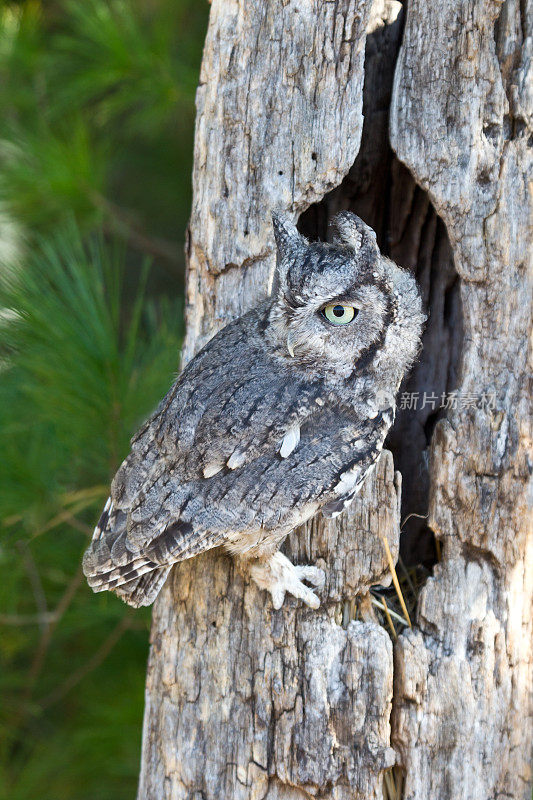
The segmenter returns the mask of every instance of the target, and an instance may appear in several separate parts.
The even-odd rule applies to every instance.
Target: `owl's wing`
[[[336,482],[332,487],[332,496],[321,508],[322,516],[331,519],[338,516],[351,505],[366,479],[375,467],[383,446],[384,441],[390,427],[394,420],[394,408],[390,407],[381,411],[373,420],[362,421],[359,433],[359,438],[355,438],[352,445],[355,451],[359,449],[359,453],[351,465],[340,473]]]
[[[309,380],[297,369],[291,368],[290,362],[272,358],[259,337],[250,336],[250,322],[245,315],[212,339],[185,369],[152,417],[132,440],[132,452],[119,469],[112,485],[112,497],[115,507],[126,511],[134,509],[150,487],[165,473],[173,472],[180,481],[189,481],[211,478],[219,472],[238,469],[263,454],[279,452],[282,458],[286,458],[298,444],[300,427],[311,417],[319,413],[328,398],[328,391],[321,379]]]
[[[179,463],[186,476],[209,477],[224,469],[236,469],[258,457],[263,452],[279,450],[284,457],[296,446],[301,425],[311,415],[318,413],[325,400],[327,392],[321,379],[308,380],[287,361],[273,357],[264,346],[260,337],[251,340],[239,319],[232,330],[225,329],[224,336],[216,337],[191,363],[173,389],[162,409],[145,435],[154,441],[166,460]]]
[[[231,473],[266,454],[270,458],[286,459],[297,445],[301,425],[320,410],[325,392],[322,381],[307,381],[280,360],[270,359],[259,338],[250,340],[250,320],[242,317],[213,339],[188,366],[152,417],[132,440],[132,451],[115,476],[110,497],[84,560],[84,570],[94,590],[132,586],[135,590],[142,576],[221,544],[229,531],[240,523],[224,513],[221,505],[211,519],[205,512],[206,496],[204,485],[220,474]]]

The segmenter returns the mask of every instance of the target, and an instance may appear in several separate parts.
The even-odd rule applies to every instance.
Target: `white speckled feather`
[[[246,451],[235,450],[234,452],[228,460],[227,463],[228,468],[232,470],[236,469],[243,465],[246,460]]]
[[[300,442],[300,429],[299,425],[295,425],[288,430],[283,439],[279,451],[282,458],[286,458],[293,452]]]

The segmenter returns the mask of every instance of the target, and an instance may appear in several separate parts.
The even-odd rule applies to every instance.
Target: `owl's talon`
[[[319,607],[320,601],[316,594],[307,586],[303,583],[304,579],[316,587],[324,586],[325,574],[320,568],[309,566],[294,566],[283,554],[278,551],[268,558],[260,558],[248,564],[248,569],[251,576],[260,588],[268,590],[271,594],[274,609],[280,609],[283,604],[286,592],[301,600],[310,607],[315,609]]]
[[[324,585],[326,576],[324,570],[318,567],[306,565],[301,566],[295,565],[295,570],[299,579],[302,581],[306,581],[317,588],[322,588]]]

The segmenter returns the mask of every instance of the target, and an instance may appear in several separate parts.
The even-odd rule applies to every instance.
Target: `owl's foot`
[[[251,560],[247,565],[249,573],[260,588],[268,590],[271,594],[274,608],[280,610],[287,592],[300,599],[309,606],[315,609],[319,607],[320,601],[316,594],[302,582],[306,581],[317,588],[321,588],[325,581],[325,574],[322,569],[312,566],[294,566],[288,558],[278,551],[269,557]]]

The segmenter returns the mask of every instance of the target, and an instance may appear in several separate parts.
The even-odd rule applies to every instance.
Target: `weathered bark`
[[[228,557],[212,552],[176,567],[154,609],[148,677],[139,798],[212,799],[382,798],[382,772],[397,761],[405,771],[405,798],[526,798],[532,705],[532,649],[528,615],[533,597],[533,578],[527,564],[526,460],[525,437],[530,410],[525,383],[529,320],[528,247],[531,202],[524,171],[531,166],[524,109],[531,108],[526,72],[532,39],[517,2],[506,2],[496,27],[497,3],[411,3],[396,71],[391,117],[392,154],[387,131],[393,71],[403,28],[395,0],[288,3],[213,0],[199,88],[188,262],[186,360],[220,327],[265,296],[274,262],[269,209],[306,212],[300,223],[309,234],[324,236],[327,219],[338,207],[352,208],[376,229],[383,249],[418,275],[431,314],[422,357],[408,388],[431,391],[496,392],[498,407],[492,414],[471,408],[431,415],[428,411],[401,415],[390,443],[405,474],[404,512],[424,512],[430,498],[430,526],[417,524],[410,533],[411,550],[432,539],[431,527],[443,545],[443,556],[421,597],[415,628],[395,642],[394,698],[392,642],[370,613],[369,586],[390,580],[382,537],[397,557],[401,486],[388,452],[350,511],[334,522],[319,519],[289,537],[284,549],[296,563],[317,563],[329,573],[320,610],[312,612],[290,599],[278,613],[255,585],[245,584]],[[363,78],[365,82],[365,130],[362,124]],[[430,439],[431,463],[424,458]],[[463,344],[460,375],[455,373]]]
[[[533,606],[533,543],[531,525],[529,452],[531,411],[528,335],[531,325],[531,132],[531,70],[533,14],[518,0],[429,4],[416,0],[410,3],[396,74],[391,115],[391,145],[429,196],[446,226],[459,276],[463,311],[464,339],[458,389],[465,397],[494,392],[497,408],[491,413],[471,406],[450,411],[447,419],[438,423],[432,440],[430,470],[430,525],[443,545],[443,557],[418,602],[417,629],[401,637],[395,652],[394,742],[406,772],[405,798],[531,798],[533,656],[531,614]]]

